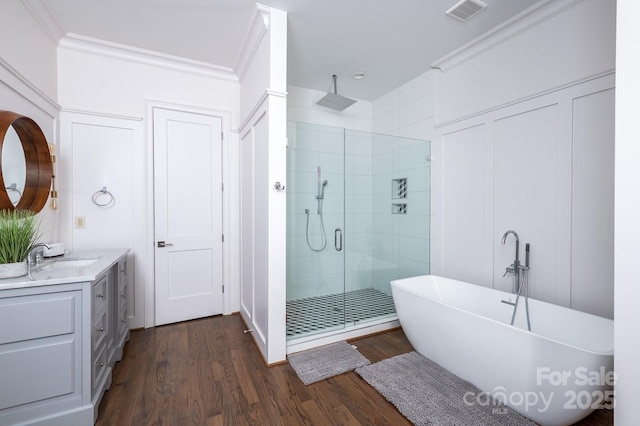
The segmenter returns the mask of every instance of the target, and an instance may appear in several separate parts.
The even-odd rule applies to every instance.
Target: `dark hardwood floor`
[[[122,360],[114,368],[113,381],[100,406],[97,426],[147,425],[323,425],[411,425],[398,411],[353,371],[307,386],[301,382],[288,363],[267,367],[251,336],[242,332],[247,328],[239,315],[212,317],[132,332]],[[365,357],[374,362],[414,350],[400,329],[351,341]],[[582,426],[613,425],[612,413],[599,410],[578,424]]]

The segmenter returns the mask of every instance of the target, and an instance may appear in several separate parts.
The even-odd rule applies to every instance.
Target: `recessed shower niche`
[[[430,153],[430,142],[426,141],[297,122],[289,122],[287,136],[287,334],[289,348],[330,335],[397,320],[390,287],[390,280],[429,273],[430,164],[426,159]],[[411,182],[411,209],[407,210],[408,182]]]

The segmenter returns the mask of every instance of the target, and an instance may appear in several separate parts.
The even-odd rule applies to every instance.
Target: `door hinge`
[[[221,132],[221,140],[224,140],[224,132]]]
[[[224,293],[225,287],[226,286],[222,285],[222,293]]]
[[[222,234],[222,241],[224,244],[224,234]]]
[[[224,183],[221,183],[221,190],[224,191]]]

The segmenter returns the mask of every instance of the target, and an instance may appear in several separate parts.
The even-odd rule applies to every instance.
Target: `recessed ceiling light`
[[[361,71],[357,71],[359,72],[354,72],[352,75],[353,78],[357,80],[363,79],[366,77],[366,73]]]

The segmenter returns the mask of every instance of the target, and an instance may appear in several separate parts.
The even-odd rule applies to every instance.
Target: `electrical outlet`
[[[76,216],[75,219],[75,228],[78,229],[84,229],[85,227],[85,217],[83,216]]]

